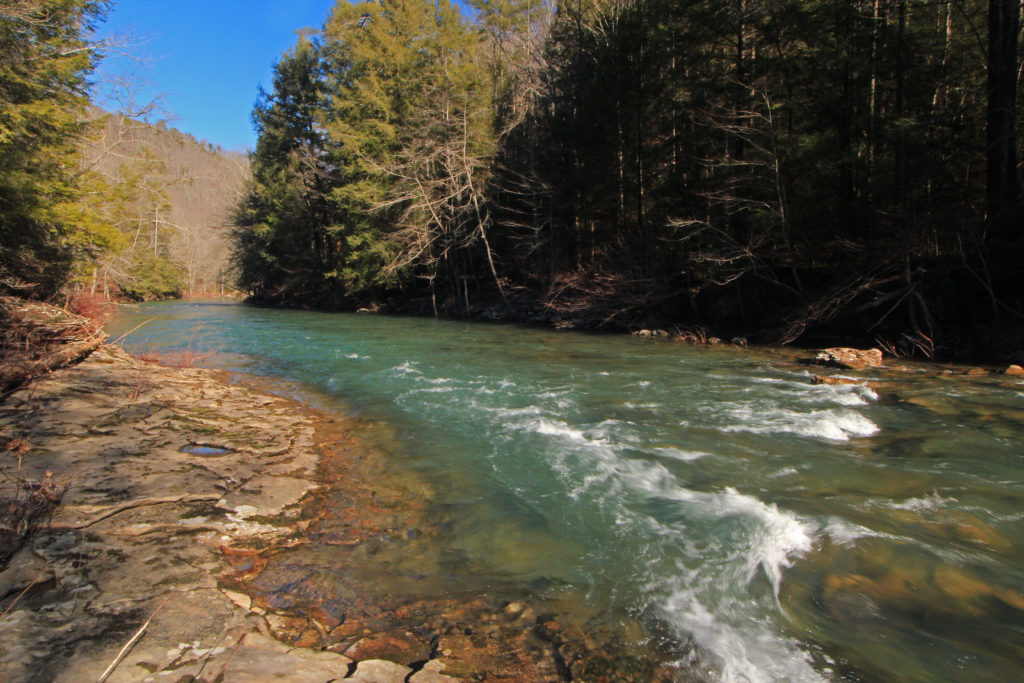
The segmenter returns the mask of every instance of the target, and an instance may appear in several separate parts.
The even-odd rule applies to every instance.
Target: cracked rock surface
[[[0,452],[0,465],[7,480],[40,481],[47,473],[70,486],[49,523],[16,553],[0,575],[0,681],[95,681],[115,662],[109,681],[327,681],[347,678],[388,682],[406,680],[413,670],[389,662],[367,661],[357,664],[341,654],[286,645],[269,637],[268,614],[245,595],[221,588],[217,579],[243,555],[255,558],[301,541],[306,524],[300,503],[315,486],[319,458],[311,413],[294,403],[222,381],[220,374],[208,370],[163,368],[137,361],[116,347],[104,346],[82,363],[35,381],[0,403],[0,436],[23,445],[19,452]],[[118,661],[120,651],[142,631]]]

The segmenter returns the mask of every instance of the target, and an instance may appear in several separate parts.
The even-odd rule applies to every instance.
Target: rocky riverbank
[[[137,359],[107,344],[77,365],[35,378],[0,402],[0,496],[25,508],[40,500],[34,528],[5,517],[8,562],[0,565],[0,681],[323,681],[338,680],[423,683],[465,680],[501,682],[587,680],[643,681],[691,679],[687,669],[657,664],[673,654],[641,632],[611,633],[552,603],[497,581],[486,594],[467,595],[448,566],[443,531],[423,514],[431,494],[418,482],[395,481],[386,463],[351,434],[356,423],[267,393],[264,387],[233,384],[224,372],[164,367]]]
[[[138,361],[116,347],[104,346],[79,365],[40,378],[8,396],[0,406],[0,452],[5,499],[19,499],[44,485],[64,496],[48,521],[14,553],[0,577],[0,679],[8,681],[157,680],[285,680],[426,681],[453,680],[423,665],[417,673],[397,663],[365,658],[357,662],[338,653],[286,645],[271,637],[274,615],[243,594],[223,587],[222,575],[237,572],[241,556],[253,563],[302,540],[309,522],[301,502],[317,487],[316,473],[322,455],[314,423],[333,420],[286,400],[225,382],[223,376],[208,370],[166,368]]]

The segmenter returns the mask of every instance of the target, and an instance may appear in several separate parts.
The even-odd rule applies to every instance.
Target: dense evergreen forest
[[[221,291],[226,278],[228,221],[248,173],[248,160],[243,154],[230,153],[160,124],[146,123],[146,115],[154,112],[153,102],[111,115],[91,105],[89,92],[96,65],[105,51],[112,48],[95,33],[109,6],[108,2],[77,0],[0,0],[0,293],[43,299],[65,299],[80,291],[108,298],[150,299]]]
[[[262,95],[252,116],[259,134],[251,187],[237,214],[235,258],[242,287],[263,304],[343,309],[370,307],[446,315],[542,321],[562,326],[621,329],[655,325],[786,342],[837,337],[920,355],[1020,352],[1024,299],[1016,256],[1021,245],[1016,98],[1021,86],[1020,0],[809,0],[681,2],[677,0],[474,0],[465,7],[443,0],[338,1],[320,32],[304,34],[276,65],[273,87]]]
[[[1020,0],[859,0],[855,1],[483,0],[338,1],[320,31],[304,33],[280,61],[252,116],[259,134],[248,189],[234,213],[233,254],[238,282],[259,303],[339,309],[369,307],[430,314],[533,321],[585,328],[675,327],[694,337],[737,334],[769,342],[815,342],[832,337],[925,356],[1019,354],[1024,346],[1024,276],[1016,261],[1021,245],[1019,119],[1015,111],[1022,80]],[[90,79],[104,47],[92,31],[109,6],[104,0],[1,0],[0,13],[0,288],[43,299],[117,280],[117,289],[141,299],[209,286],[216,274],[193,272],[180,259],[206,264],[206,237],[191,233],[167,213],[168,196],[231,173],[189,174],[156,150],[172,143],[134,141],[111,163],[109,139],[123,136],[89,104]]]

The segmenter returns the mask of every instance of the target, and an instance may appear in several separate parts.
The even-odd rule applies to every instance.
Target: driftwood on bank
[[[0,297],[0,396],[29,381],[53,370],[81,361],[100,346],[107,336],[103,331],[87,319],[48,304],[9,297]]]

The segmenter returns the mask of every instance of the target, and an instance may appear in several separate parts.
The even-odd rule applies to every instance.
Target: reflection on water
[[[500,610],[522,598],[575,617],[581,628],[634,642],[633,651],[657,664],[680,660],[721,680],[1008,680],[1024,657],[1023,511],[1024,382],[1003,377],[970,378],[942,375],[933,368],[851,375],[857,384],[816,385],[788,353],[695,347],[656,341],[418,319],[261,310],[229,305],[174,303],[133,308],[116,322],[120,331],[154,318],[126,339],[128,348],[168,351],[219,349],[204,364],[285,379],[309,400],[365,419],[362,442],[378,455],[366,499],[333,488],[329,517],[311,531],[314,541],[272,570],[283,600],[301,601],[311,582],[294,580],[310,567],[336,567],[338,576],[317,572],[317,598],[353,615],[359,598],[340,587],[354,575],[373,587],[359,593],[396,608],[424,601],[466,603],[471,595],[487,596],[479,611]],[[352,521],[355,499],[379,510],[375,530]]]

